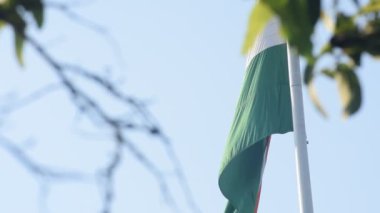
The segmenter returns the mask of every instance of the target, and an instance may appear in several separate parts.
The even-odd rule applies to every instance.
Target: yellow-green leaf
[[[375,12],[379,12],[380,10],[380,1],[372,1],[366,5],[362,7],[359,13],[360,14],[370,13]]]
[[[317,94],[317,91],[313,83],[314,82],[309,82],[309,84],[307,85],[308,91],[308,93],[314,106],[315,106],[318,112],[321,113],[322,116],[326,118],[328,117],[328,115],[321,103],[319,98]]]
[[[251,12],[251,13],[248,24],[248,28],[245,39],[242,49],[243,54],[246,54],[253,45],[256,38],[259,34],[264,28],[268,22],[273,16],[273,14],[269,8],[264,4],[260,1],[254,6],[254,7]]]
[[[21,5],[27,11],[31,13],[32,13],[34,19],[38,26],[39,27],[41,28],[43,24],[44,13],[44,6],[42,1],[40,0],[19,0],[19,5]]]
[[[344,110],[343,113],[344,117],[347,117],[353,114],[358,111],[361,105],[361,89],[359,81],[357,76],[354,71],[349,65],[343,64],[339,64],[337,68],[337,72],[335,76],[336,82],[337,80],[339,92]]]
[[[0,29],[2,29],[6,24],[7,23],[1,20],[0,21]]]
[[[0,0],[0,6],[4,7],[4,5],[6,9],[9,5],[10,1],[8,0]]]
[[[41,8],[42,9],[37,9],[33,10],[33,16],[39,28],[41,28],[43,24],[43,9]]]
[[[39,28],[41,28],[43,24],[44,16],[44,7],[42,2],[38,0],[35,4],[35,8],[33,8],[32,13],[35,20]]]
[[[269,7],[274,14],[280,18],[281,22],[282,29],[281,30],[290,45],[297,49],[300,54],[307,57],[311,57],[312,53],[312,44],[310,38],[314,30],[315,25],[320,16],[320,0],[261,0],[265,5]]]
[[[335,27],[333,19],[325,12],[322,12],[321,14],[321,18],[322,22],[326,28],[329,32],[329,33],[333,33],[335,31]]]
[[[22,65],[24,64],[23,57],[23,53],[24,39],[19,33],[15,33],[15,46],[16,54],[19,64]]]

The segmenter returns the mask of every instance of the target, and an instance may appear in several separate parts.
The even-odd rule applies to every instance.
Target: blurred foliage
[[[351,0],[356,9],[354,13],[348,14],[338,8],[342,0],[334,0],[334,14],[329,16],[327,12],[321,10],[321,0],[258,0],[251,13],[246,38],[243,47],[243,52],[246,53],[252,45],[256,37],[263,29],[268,21],[276,15],[281,21],[281,32],[287,40],[307,62],[304,72],[304,82],[308,86],[311,99],[319,111],[324,115],[327,115],[317,97],[313,82],[318,73],[329,77],[337,82],[342,102],[344,116],[350,116],[359,110],[361,105],[361,87],[356,73],[364,53],[376,57],[380,56],[380,0],[368,0],[363,3],[358,0]],[[23,66],[23,50],[26,29],[33,21],[40,29],[43,25],[44,19],[44,5],[42,0],[0,0],[0,29],[7,25],[12,27],[14,34],[15,51],[19,63]],[[320,51],[314,49],[311,38],[318,21],[323,21],[331,29],[331,35],[329,40]],[[335,59],[335,66],[318,70],[315,67],[323,56],[329,56]]]
[[[30,15],[39,28],[41,28],[43,24],[44,18],[44,6],[42,0],[4,0],[0,2],[0,28],[5,27],[3,26],[8,25],[12,27],[14,34],[14,38],[16,54],[18,60],[21,65],[23,65],[23,54],[22,54],[25,38],[26,27],[31,23],[28,22]]]
[[[334,0],[332,11],[321,11],[321,0],[259,0],[253,9],[249,23],[246,38],[243,47],[243,53],[246,53],[254,41],[257,35],[271,18],[277,16],[281,22],[281,31],[285,39],[297,50],[300,55],[306,59],[307,65],[304,71],[304,83],[308,86],[310,97],[317,108],[323,115],[327,115],[317,97],[313,82],[318,73],[337,81],[338,89],[341,98],[343,111],[343,115],[347,117],[357,112],[360,108],[362,100],[361,89],[360,83],[356,73],[361,64],[362,56],[368,54],[374,57],[380,57],[380,0],[371,0],[363,1],[357,0],[345,1],[353,4],[355,11],[349,14],[341,10],[339,6],[343,1]],[[311,39],[318,21],[321,21],[331,32],[329,41],[325,44],[321,50],[314,50]],[[316,66],[323,56],[327,56],[334,59],[335,65],[332,67],[317,69]],[[267,15],[262,18],[259,14],[264,12],[269,15],[270,19]]]

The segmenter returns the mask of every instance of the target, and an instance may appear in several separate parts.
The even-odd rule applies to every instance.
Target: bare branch
[[[168,137],[163,134],[159,126],[152,121],[153,116],[151,116],[144,106],[144,105],[137,102],[129,96],[126,96],[115,88],[111,82],[106,79],[101,77],[78,66],[74,65],[70,65],[66,64],[64,66],[67,70],[79,75],[92,81],[96,83],[113,96],[119,100],[131,105],[141,113],[145,119],[148,124],[147,126],[138,126],[139,128],[134,124],[128,122],[123,124],[124,121],[120,121],[116,120],[117,124],[121,127],[140,129],[144,130],[148,133],[158,138],[162,142],[165,147],[167,154],[174,165],[175,169],[175,173],[181,186],[186,198],[188,204],[191,209],[195,212],[201,212],[194,200],[189,186],[185,176],[182,170],[182,167],[178,158],[175,153]],[[139,158],[138,154],[135,158]]]
[[[74,6],[68,4],[64,4],[56,2],[46,2],[43,4],[47,7],[45,8],[55,9],[63,13],[66,17],[70,19],[75,23],[81,24],[83,26],[92,30],[97,33],[104,34],[108,34],[108,32],[104,27],[93,22],[76,13],[72,10],[70,9]]]
[[[75,4],[71,3],[73,4],[64,3],[66,4],[55,2],[45,2],[45,5],[47,9],[54,9],[61,12],[63,14],[74,23],[78,24],[92,31],[101,35],[112,48],[113,49],[113,53],[118,60],[118,63],[121,68],[125,68],[125,61],[124,61],[122,56],[122,52],[115,38],[109,32],[105,27],[94,22],[86,18],[75,12],[72,8],[80,6],[83,6],[83,3]],[[96,1],[92,1],[89,3],[93,3]]]
[[[166,148],[167,154],[174,165],[174,170],[179,183],[180,184],[186,199],[188,206],[195,212],[199,213],[203,212],[201,210],[195,201],[194,197],[193,196],[189,185],[186,176],[183,171],[182,166],[173,148],[170,144],[168,137],[161,133],[156,136],[159,138],[166,144]]]
[[[139,126],[128,121],[122,120],[118,118],[114,118],[109,115],[102,109],[98,103],[72,82],[66,74],[67,71],[73,72],[87,79],[96,83],[118,100],[137,110],[139,115],[145,120],[145,125],[139,127],[145,128],[149,134],[155,135],[162,133],[150,118],[147,110],[142,107],[137,100],[118,91],[109,81],[78,66],[67,65],[61,64],[53,59],[36,41],[29,37],[25,36],[25,38],[49,64],[54,69],[71,96],[74,104],[85,112],[91,111],[95,113],[109,128],[114,130],[114,136],[116,139],[117,147],[124,145],[147,170],[156,178],[159,183],[162,193],[167,201],[173,208],[177,209],[177,205],[169,190],[166,178],[156,165],[151,162],[136,146],[125,138],[123,131]],[[113,178],[115,171],[119,164],[120,159],[122,155],[120,150],[116,149],[111,162],[105,170],[106,188],[104,196],[104,207],[103,212],[106,213],[110,212],[110,204],[114,197],[113,186]],[[181,175],[178,175],[179,181],[183,184],[182,188],[187,185]],[[171,146],[168,140],[161,140],[167,147]],[[184,190],[185,193],[189,194],[189,190]],[[171,160],[177,160],[179,159],[171,157]],[[180,170],[181,168],[177,166],[176,170]],[[176,174],[183,174],[177,171]],[[172,152],[167,152],[168,154],[172,154]],[[192,197],[188,194],[187,197]]]
[[[122,159],[122,147],[124,147],[155,177],[168,204],[178,211],[177,205],[169,189],[166,177],[154,163],[128,139],[125,134],[128,130],[135,129],[143,130],[147,134],[157,137],[166,150],[166,153],[173,164],[177,179],[180,183],[189,206],[194,212],[200,212],[192,196],[186,179],[178,159],[170,142],[143,103],[137,99],[118,90],[109,80],[81,67],[62,63],[53,58],[36,40],[20,31],[17,31],[37,52],[52,68],[59,80],[70,96],[73,103],[78,109],[90,118],[96,117],[100,121],[113,132],[115,148],[111,161],[103,171],[103,175],[105,180],[104,203],[103,213],[109,213],[111,210],[111,206],[114,196],[113,181],[115,173]],[[78,86],[71,78],[73,74],[81,77],[87,81],[94,83],[126,107],[126,109],[133,109],[138,117],[142,120],[142,124],[123,118],[117,118],[107,113],[98,100],[90,95],[88,91]],[[16,147],[6,144],[7,150],[14,153],[19,157],[20,161],[24,163],[33,173],[42,176],[58,178],[67,174],[53,171],[32,163],[26,154]],[[89,24],[86,20],[82,19],[71,12],[67,6],[55,6],[78,22],[88,25],[94,30],[94,25]],[[104,29],[99,29],[95,26],[99,33],[105,33]]]
[[[68,181],[79,181],[88,180],[90,176],[85,174],[73,171],[60,171],[41,165],[36,162],[29,156],[20,148],[13,142],[9,139],[3,136],[0,136],[0,146],[13,156],[16,159],[27,169],[34,175],[38,177],[48,178],[53,180]]]
[[[13,101],[9,104],[0,107],[0,114],[9,114],[19,109],[27,106],[41,99],[47,95],[58,90],[62,88],[62,85],[55,83],[51,83],[41,88],[22,98],[18,100],[14,101]]]
[[[111,205],[114,199],[115,194],[114,191],[114,179],[115,173],[121,162],[122,158],[122,141],[117,139],[115,140],[119,141],[116,143],[116,147],[114,148],[114,152],[111,160],[107,166],[104,170],[105,171],[101,174],[105,180],[104,183],[103,208],[102,213],[110,213],[111,211]],[[118,135],[117,131],[115,134]]]

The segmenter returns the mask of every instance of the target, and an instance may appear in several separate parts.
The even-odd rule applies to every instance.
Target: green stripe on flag
[[[219,180],[219,186],[223,194],[229,201],[225,213],[253,213],[256,206],[257,195],[261,181],[265,157],[266,139],[269,136],[276,133],[284,133],[292,131],[292,122],[290,92],[287,64],[286,44],[280,44],[266,49],[257,54],[251,61],[247,69],[243,86],[226,148]]]

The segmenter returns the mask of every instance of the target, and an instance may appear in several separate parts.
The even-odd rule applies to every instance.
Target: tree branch
[[[47,178],[51,180],[70,181],[82,181],[90,179],[90,175],[87,175],[79,172],[71,171],[60,171],[42,165],[36,162],[29,156],[19,147],[16,144],[16,143],[4,136],[0,136],[0,147],[7,151],[9,153],[25,167],[29,172],[37,177],[43,178]]]
[[[181,166],[169,140],[163,134],[160,127],[156,124],[149,112],[140,101],[119,91],[110,81],[90,71],[75,65],[64,64],[57,61],[35,40],[25,34],[25,39],[37,52],[53,69],[70,95],[73,102],[78,108],[89,117],[95,116],[99,118],[108,128],[114,132],[115,151],[111,160],[107,167],[102,171],[105,179],[104,202],[103,213],[109,213],[111,208],[111,203],[114,197],[113,180],[115,172],[119,165],[122,158],[121,146],[125,147],[156,179],[167,202],[174,209],[178,209],[177,205],[170,192],[166,178],[160,169],[134,145],[131,141],[127,140],[124,132],[129,130],[138,128],[153,136],[157,137],[165,147],[166,152],[174,166],[177,179],[180,183],[189,206],[195,212],[200,212],[192,196],[186,179]],[[75,74],[86,80],[94,83],[128,108],[134,109],[143,122],[143,124],[138,124],[128,120],[113,117],[106,112],[95,99],[91,97],[85,91],[80,88],[72,81],[68,75],[70,73]]]

